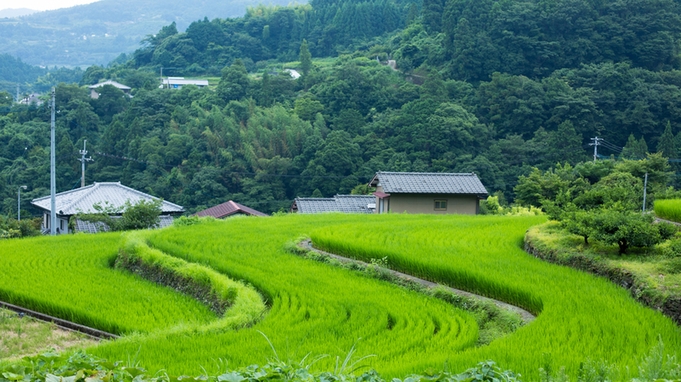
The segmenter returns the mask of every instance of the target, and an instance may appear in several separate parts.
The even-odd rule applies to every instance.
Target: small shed
[[[377,172],[369,185],[376,188],[375,197],[376,213],[397,212],[431,214],[477,214],[479,210],[479,201],[489,196],[486,189],[475,173],[435,173],[413,172]]]
[[[375,205],[375,197],[368,195],[336,195],[332,198],[296,198],[291,207],[290,211],[296,213],[309,214],[331,212],[354,213],[374,213]]]
[[[230,200],[230,201],[220,204],[198,212],[193,215],[201,217],[206,216],[211,216],[217,219],[221,219],[237,215],[259,216],[264,217],[269,215],[261,212]]]

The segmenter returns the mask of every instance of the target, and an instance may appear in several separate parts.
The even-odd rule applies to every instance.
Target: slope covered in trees
[[[235,17],[243,15],[247,7],[257,5],[258,1],[242,0],[202,0],[198,1],[178,0],[100,0],[90,4],[36,13],[19,18],[0,18],[0,52],[20,57],[26,62],[36,65],[53,66],[87,66],[95,64],[106,64],[121,54],[133,52],[145,36],[153,34],[162,26],[175,22],[182,31],[196,19],[223,17]],[[268,4],[277,4],[286,5],[288,1],[276,0],[268,0]]]
[[[173,23],[161,29],[124,64],[86,69],[81,86],[112,78],[134,88],[132,99],[113,88],[103,88],[99,100],[90,99],[84,87],[65,85],[58,86],[58,190],[66,190],[78,185],[80,164],[74,159],[85,138],[96,161],[88,167],[87,181],[117,181],[181,204],[192,211],[231,199],[269,213],[287,207],[295,196],[347,194],[378,171],[475,171],[491,192],[501,191],[511,200],[518,176],[529,174],[532,168],[546,169],[560,162],[575,163],[590,157],[589,138],[596,136],[607,139],[599,154],[638,158],[656,150],[671,158],[679,158],[681,113],[681,73],[678,69],[679,7],[674,1],[543,1],[527,0],[485,1],[453,0],[418,4],[379,0],[362,2],[316,1],[304,6],[252,8],[244,18],[196,21],[181,33]],[[2,212],[15,209],[16,185],[30,184],[30,196],[43,196],[47,190],[47,108],[16,108],[0,118]],[[216,75],[220,78],[212,88],[157,89],[159,67],[173,67],[173,75]],[[286,65],[304,74],[296,80],[281,70],[281,60],[298,60]],[[356,23],[360,14],[370,20],[368,30]],[[396,59],[397,71],[385,64],[388,58]],[[345,51],[334,60],[321,58]]]

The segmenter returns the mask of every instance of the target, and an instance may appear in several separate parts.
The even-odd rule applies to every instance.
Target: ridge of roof
[[[379,171],[375,174],[401,175],[420,175],[437,176],[441,176],[445,175],[450,176],[478,176],[474,172],[468,173],[448,173],[444,172],[440,173],[432,172],[395,172],[383,171]]]
[[[474,173],[446,173],[424,172],[377,172],[369,183],[369,185],[374,187],[381,185],[383,193],[404,193],[425,194],[429,193],[442,194],[456,194],[477,195],[481,197],[489,194],[477,175]]]

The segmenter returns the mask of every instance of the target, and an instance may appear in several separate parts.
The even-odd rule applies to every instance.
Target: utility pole
[[[18,187],[18,204],[17,217],[17,221],[20,221],[21,219],[21,191],[22,189],[26,190],[28,186],[24,185]]]
[[[161,66],[160,69],[160,80],[161,86],[159,87],[163,88],[165,87],[163,79],[163,71],[164,67]],[[165,67],[165,69],[181,69],[178,67]]]
[[[20,86],[17,82],[16,95],[16,102],[19,103],[20,99]]]
[[[594,161],[595,163],[598,157],[598,153],[597,149],[603,139],[602,138],[594,137],[596,138],[591,138],[592,143],[589,143],[589,146],[594,146]]]
[[[87,140],[84,140],[83,145],[83,150],[78,151],[81,155],[81,159],[76,159],[81,162],[82,169],[81,174],[81,188],[85,186],[85,163],[91,161],[93,161],[92,157],[86,158],[85,155],[87,154],[86,145]]]
[[[645,214],[646,208],[646,202],[647,186],[648,176],[648,172],[646,172],[645,175],[644,183],[643,198],[643,211]]]
[[[55,97],[56,91],[54,87],[52,90],[51,109],[51,144],[50,167],[50,184],[51,200],[50,223],[50,235],[56,235],[56,200],[55,196],[56,192],[56,168],[55,145],[55,115],[56,111],[55,102]]]

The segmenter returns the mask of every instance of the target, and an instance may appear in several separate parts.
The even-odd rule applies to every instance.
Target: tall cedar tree
[[[660,136],[657,147],[657,152],[668,158],[677,158],[678,154],[678,150],[676,144],[674,135],[672,131],[671,124],[668,122],[662,135]]]
[[[307,76],[311,69],[312,65],[311,55],[309,50],[307,41],[304,39],[300,47],[300,55],[299,53],[300,67],[303,75]]]

